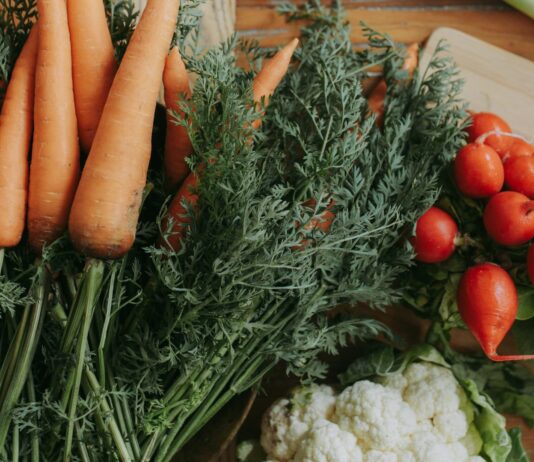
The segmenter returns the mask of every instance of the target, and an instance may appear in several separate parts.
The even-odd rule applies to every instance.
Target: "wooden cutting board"
[[[449,51],[459,68],[465,83],[463,98],[469,102],[472,110],[495,112],[508,121],[514,131],[529,138],[534,138],[534,62],[528,60],[501,49],[457,30],[449,28],[439,28],[430,36],[422,58],[422,70],[426,67],[439,42],[444,39],[449,43],[450,47]],[[534,48],[534,36],[530,40]]]

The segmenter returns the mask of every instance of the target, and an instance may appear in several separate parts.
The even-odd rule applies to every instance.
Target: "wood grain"
[[[348,9],[348,19],[353,26],[351,40],[357,44],[362,44],[365,40],[358,25],[361,20],[376,29],[391,35],[395,40],[406,43],[425,41],[435,28],[442,27],[450,27],[458,29],[507,50],[534,61],[534,21],[518,12],[501,5],[488,4],[483,8],[484,4],[464,5],[456,4],[456,8],[449,3],[446,7],[429,8],[415,7],[356,8]],[[299,35],[300,23],[287,24],[274,8],[267,7],[245,6],[238,4],[236,28],[242,37],[258,39],[262,46],[273,47],[286,42]],[[249,1],[266,1],[264,0],[245,0]]]
[[[438,28],[429,39],[422,58],[421,64],[423,68],[427,65],[439,41],[445,39],[450,45],[450,53],[457,65],[465,82],[462,95],[469,103],[472,110],[496,112],[508,122],[514,131],[528,138],[534,136],[534,62],[516,56],[456,30],[447,28]]]

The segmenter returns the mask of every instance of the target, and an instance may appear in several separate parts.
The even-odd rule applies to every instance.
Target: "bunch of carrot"
[[[168,220],[174,222],[171,247],[177,250],[182,234],[183,198],[194,202],[196,197],[192,192],[196,179],[189,170],[185,159],[194,152],[185,127],[175,123],[176,115],[183,117],[178,102],[178,94],[191,95],[186,68],[177,49],[168,50],[176,28],[179,0],[149,1],[120,65],[116,61],[103,3],[89,0],[37,0],[39,17],[16,64],[8,87],[0,121],[0,190],[8,206],[0,210],[0,248],[14,247],[20,242],[27,222],[30,247],[37,253],[68,230],[74,246],[89,257],[117,259],[128,252],[134,242],[151,152],[151,137],[158,91],[163,77],[168,115],[165,164],[168,187],[172,190],[184,182],[170,206]],[[253,90],[255,102],[267,101],[285,74],[298,41],[294,40],[265,65],[254,81]],[[82,171],[80,152],[87,155]]]

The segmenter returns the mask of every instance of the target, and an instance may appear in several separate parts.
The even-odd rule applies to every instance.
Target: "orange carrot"
[[[81,148],[85,152],[89,152],[117,67],[111,37],[107,23],[104,4],[101,0],[67,0],[67,8],[72,50],[72,58],[74,93]]]
[[[38,38],[37,25],[32,30],[16,62],[6,94],[0,117],[0,195],[4,204],[0,209],[0,248],[16,246],[20,242],[25,224],[28,181],[28,157],[33,131],[33,113],[35,73]]]
[[[165,93],[165,102],[167,109],[167,123],[166,140],[164,160],[165,169],[168,187],[173,188],[177,185],[182,182],[189,172],[189,168],[186,162],[186,158],[192,154],[193,148],[185,127],[181,125],[177,125],[175,119],[176,115],[183,117],[184,115],[179,106],[178,101],[181,93],[189,97],[191,93],[187,71],[177,48],[175,46],[167,58],[163,78]]]
[[[77,249],[89,256],[100,258],[119,258],[129,251],[134,242],[141,204],[151,153],[151,139],[156,103],[168,50],[175,29],[180,0],[149,0],[113,82],[74,201],[69,222],[69,229],[72,240]]]
[[[298,38],[295,38],[272,57],[269,61],[265,62],[262,68],[255,78],[253,84],[253,98],[256,103],[260,103],[263,97],[267,106],[270,97],[274,92],[287,72],[291,59],[299,42]],[[261,124],[261,119],[257,119],[253,124],[253,128],[257,129]]]
[[[167,232],[172,225],[172,232],[167,238],[165,242],[161,241],[161,243],[170,249],[179,250],[181,246],[181,241],[184,236],[190,221],[185,215],[187,211],[185,204],[189,203],[190,207],[195,208],[198,201],[198,196],[195,191],[197,184],[197,177],[194,173],[190,173],[187,177],[174,197],[169,207],[167,214],[162,223],[162,231]],[[174,222],[171,223],[171,217]]]
[[[265,99],[265,104],[268,104],[269,98],[274,92],[286,73],[293,54],[299,42],[298,39],[294,39],[287,45],[275,54],[273,58],[265,63],[260,71],[255,78],[253,84],[253,98],[256,103],[260,103],[263,97]],[[173,224],[171,234],[167,239],[166,243],[168,248],[178,251],[181,245],[181,241],[187,228],[188,220],[183,218],[186,211],[183,205],[184,201],[189,202],[194,208],[198,201],[198,196],[193,192],[197,184],[197,178],[194,173],[190,173],[173,199],[170,205],[166,216],[163,221],[163,231],[167,231],[171,220]],[[253,128],[257,129],[261,124],[261,118],[253,122]]]
[[[384,105],[387,89],[386,81],[382,78],[373,90],[368,97],[368,106],[371,112],[376,115],[376,121],[377,125],[381,126],[383,125],[384,113],[385,110]],[[415,43],[407,47],[405,60],[403,65],[403,69],[408,71],[410,79],[418,64],[418,59],[419,45]]]
[[[51,242],[60,237],[66,227],[68,215],[79,176],[79,148],[72,79],[72,64],[66,5],[65,0],[37,0],[39,18],[39,38],[37,63],[35,79],[34,134],[30,175],[28,221],[30,246],[39,253],[43,245]]]

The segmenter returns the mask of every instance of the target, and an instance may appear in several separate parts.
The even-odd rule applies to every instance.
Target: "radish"
[[[474,143],[470,143],[460,150],[454,161],[454,174],[457,186],[460,191],[468,197],[477,198],[491,197],[502,189],[504,182],[504,170],[502,162],[498,154],[490,147],[483,144]]]
[[[508,160],[516,157],[527,156],[534,156],[534,146],[527,141],[521,138],[514,138],[513,143],[508,151],[503,158],[503,162],[507,162]]]
[[[509,189],[523,194],[532,199],[534,198],[534,156],[521,156],[511,158],[506,162],[504,167],[505,173],[505,181]]]
[[[472,125],[467,130],[470,142],[474,142],[481,136],[489,132],[498,132],[495,134],[490,136],[485,140],[485,144],[493,148],[501,157],[504,156],[509,149],[513,142],[511,138],[500,135],[506,133],[511,133],[511,128],[504,120],[495,114],[482,112],[480,113],[475,113],[472,117]]]
[[[419,218],[416,225],[415,237],[411,241],[416,253],[416,259],[422,262],[429,263],[438,263],[446,260],[454,253],[455,247],[455,241],[458,234],[458,226],[451,216],[437,207],[432,207]]]
[[[492,263],[484,263],[469,268],[461,278],[457,294],[457,302],[460,315],[481,346],[488,358],[494,361],[505,361],[534,359],[534,355],[508,355],[502,356],[497,354],[497,349],[513,324],[518,310],[518,296],[516,287],[512,279],[504,269]]]
[[[494,196],[488,203],[484,212],[484,222],[486,230],[490,237],[498,243],[504,245],[511,246],[515,246],[524,244],[534,237],[534,201],[532,201],[526,196],[520,193],[512,191],[505,191]]]

